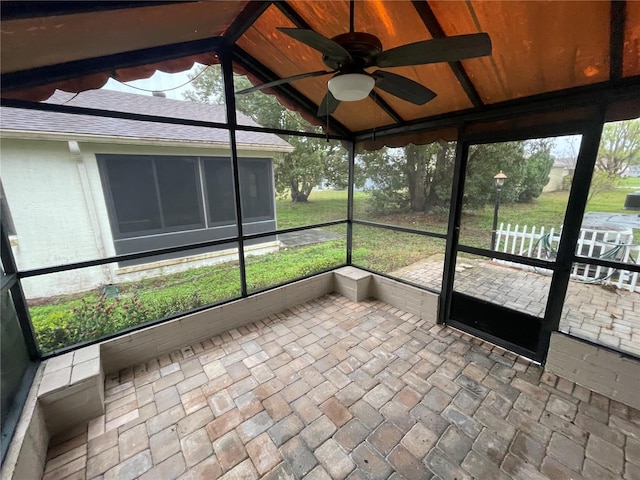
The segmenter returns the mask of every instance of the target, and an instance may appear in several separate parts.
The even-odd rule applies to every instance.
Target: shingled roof
[[[229,142],[228,130],[195,126],[157,123],[95,116],[81,115],[2,107],[0,117],[0,129],[4,132],[32,132],[89,137],[102,137],[111,141],[119,139],[127,139],[129,144],[133,139],[209,145],[228,146]],[[90,90],[76,95],[58,91],[45,103],[62,104],[72,106],[203,121],[222,123],[226,122],[226,111],[224,105],[203,104],[147,95],[139,95],[107,90]],[[238,131],[236,137],[238,148],[255,150],[280,151],[293,151],[291,145],[276,135],[267,133]],[[258,126],[250,117],[238,112],[238,124]]]

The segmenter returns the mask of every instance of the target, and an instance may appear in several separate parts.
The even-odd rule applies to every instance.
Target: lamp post
[[[491,246],[491,250],[495,250],[496,245],[497,227],[498,214],[500,202],[501,194],[502,187],[507,176],[501,171],[493,177],[496,190],[496,197],[494,209],[493,225],[492,229]]]

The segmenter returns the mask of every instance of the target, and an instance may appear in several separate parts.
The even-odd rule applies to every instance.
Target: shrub
[[[136,293],[130,297],[120,297],[110,298],[102,295],[97,299],[82,299],[79,306],[73,307],[70,311],[58,312],[45,316],[44,321],[38,322],[36,326],[38,342],[43,351],[52,351],[76,343],[99,338],[108,334],[153,320],[167,317],[174,314],[202,306],[203,303],[198,292],[192,292],[189,296],[175,297],[163,296],[149,300],[141,299]]]

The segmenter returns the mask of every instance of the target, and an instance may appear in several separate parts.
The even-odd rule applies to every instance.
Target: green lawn
[[[99,298],[99,292],[62,296],[30,307],[31,316],[42,348],[47,351],[84,340],[95,338],[120,329],[234,297],[239,296],[239,273],[236,261],[224,264],[193,269],[186,272],[119,285],[120,297],[116,299]],[[246,274],[249,292],[257,290],[342,264],[346,261],[346,241],[342,239],[309,246],[285,249],[273,254],[248,257]],[[355,264],[388,273],[432,255],[444,253],[444,240],[372,227],[354,225],[353,260]],[[307,203],[292,203],[286,199],[276,200],[278,228],[282,229],[337,220],[346,219],[347,191],[313,191]],[[501,205],[499,218],[500,222],[557,229],[562,224],[569,192],[556,192],[542,195],[532,203]],[[378,215],[368,209],[368,193],[355,192],[355,217],[393,225],[441,233],[447,232],[447,214],[431,215],[421,213]],[[489,247],[494,207],[488,206],[480,210],[463,212],[461,243],[472,246]],[[640,179],[624,179],[622,188],[599,194],[588,204],[587,211],[623,212],[624,199],[630,188],[640,187]],[[328,228],[344,237],[346,230],[344,224]]]
[[[621,180],[620,185],[622,188],[633,189],[640,189],[640,178],[625,178]]]
[[[307,203],[293,203],[287,198],[278,198],[276,201],[276,215],[278,228],[283,229],[338,220],[343,220],[347,218],[347,190],[313,190]],[[363,199],[367,199],[367,194],[360,192],[355,192],[354,197],[356,205],[363,205]]]

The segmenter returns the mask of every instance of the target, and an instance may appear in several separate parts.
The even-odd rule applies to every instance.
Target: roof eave
[[[200,141],[136,137],[81,134],[62,132],[50,132],[26,130],[22,130],[0,129],[0,137],[8,139],[36,140],[51,141],[76,141],[88,143],[130,145],[166,147],[176,147],[221,149],[219,148],[229,149],[229,142]],[[237,146],[239,150],[248,151],[256,151],[274,153],[288,153],[293,152],[294,148],[290,146],[261,144],[251,143],[252,144],[238,142]]]

